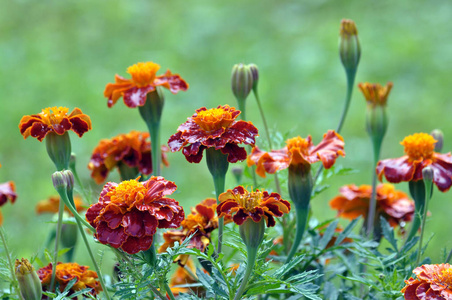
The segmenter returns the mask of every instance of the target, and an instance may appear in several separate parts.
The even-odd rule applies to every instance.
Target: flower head
[[[64,107],[52,107],[43,109],[41,113],[33,115],[23,116],[19,124],[19,128],[22,135],[26,138],[30,136],[35,137],[41,142],[49,132],[53,132],[59,135],[63,135],[67,131],[72,130],[80,137],[86,132],[91,129],[91,121],[88,115],[82,113],[82,112],[79,108],[75,108],[69,115],[68,113],[69,109]]]
[[[65,288],[69,282],[75,278],[78,280],[75,283],[71,288],[71,293],[88,288],[92,290],[89,292],[93,295],[98,294],[102,289],[99,281],[97,280],[98,276],[96,272],[91,270],[86,266],[81,266],[76,263],[62,263],[58,262],[56,267],[55,276],[56,281],[59,285],[60,291],[64,291]],[[50,288],[52,273],[52,263],[38,270],[37,273],[42,284],[44,290],[48,290]]]
[[[86,218],[91,225],[96,228],[95,236],[101,243],[110,245],[115,248],[120,248],[127,253],[132,254],[149,249],[151,245],[157,228],[178,228],[184,218],[184,212],[181,206],[173,199],[164,197],[173,193],[177,187],[173,182],[165,180],[163,177],[156,177],[152,176],[149,180],[142,182],[135,180],[124,181],[119,184],[110,182],[105,185],[100,195],[98,203],[91,205],[86,214]]]
[[[447,264],[423,265],[414,269],[413,272],[417,278],[415,279],[411,278],[405,281],[406,285],[401,291],[403,293],[406,300],[437,300],[452,299],[452,266],[446,263]]]
[[[382,160],[378,162],[376,170],[381,182],[383,175],[390,183],[398,183],[402,181],[417,181],[422,179],[422,170],[429,165],[433,171],[433,181],[441,192],[446,192],[452,185],[452,157],[450,153],[445,154],[441,154],[434,151],[436,141],[431,135],[424,133],[418,133],[405,137],[401,143],[404,147],[405,155],[399,158]]]
[[[391,90],[393,85],[392,82],[388,82],[384,87],[377,83],[378,84],[372,84],[367,82],[365,83],[359,83],[358,86],[361,91],[363,94],[368,104],[374,106],[385,106],[387,101],[388,96]]]
[[[276,193],[272,193],[270,194],[266,191],[255,190],[250,192],[241,186],[238,186],[233,189],[226,190],[228,191],[219,195],[219,199],[220,203],[217,207],[217,212],[219,217],[230,215],[236,224],[241,225],[248,219],[250,219],[257,223],[261,221],[263,217],[266,221],[267,227],[273,227],[276,223],[274,217],[281,217],[284,213],[288,213],[290,210],[290,204],[288,201],[281,199],[280,195]]]
[[[141,174],[148,175],[152,173],[153,169],[151,157],[151,145],[149,141],[149,133],[136,131],[134,130],[127,134],[120,134],[111,139],[102,139],[93,151],[88,167],[91,171],[91,175],[98,184],[104,182],[108,175],[108,173],[120,164],[123,163],[132,168],[137,168]],[[162,146],[162,162],[167,166],[169,165],[166,154],[169,150],[166,146]]]
[[[286,145],[283,149],[267,152],[260,150],[257,146],[253,149],[247,160],[249,166],[257,164],[256,173],[264,178],[266,173],[274,174],[277,171],[288,168],[291,165],[310,165],[321,160],[326,169],[332,167],[338,155],[345,156],[344,147],[344,142],[342,137],[334,131],[330,130],[324,136],[323,140],[316,146],[312,143],[311,136],[309,136],[305,139],[298,136],[287,140]]]
[[[60,197],[58,196],[52,196],[47,199],[39,201],[35,209],[37,214],[50,213],[58,213],[59,209]],[[79,196],[75,196],[73,200],[74,200],[75,207],[78,213],[79,212],[83,211],[86,209],[82,199]],[[65,206],[65,211],[72,215],[71,211],[66,207]]]
[[[147,94],[155,90],[158,85],[168,89],[175,94],[180,90],[184,91],[188,89],[188,84],[177,74],[173,74],[168,69],[164,75],[157,76],[156,74],[160,67],[161,66],[153,62],[148,62],[144,63],[140,62],[131,66],[126,71],[131,75],[132,79],[126,79],[118,75],[115,76],[115,83],[108,83],[105,88],[104,95],[108,100],[108,107],[112,107],[117,102],[120,97],[123,97],[124,102],[128,107],[132,108],[145,105]]]
[[[0,206],[3,206],[8,200],[12,203],[16,202],[17,195],[15,191],[15,185],[13,181],[8,181],[10,182],[1,183],[0,186]],[[3,221],[3,217],[0,211],[0,226],[2,225]]]
[[[23,299],[40,300],[42,296],[42,287],[41,282],[34,268],[27,259],[22,258],[21,260],[16,259],[15,264],[15,273],[17,280],[19,284],[21,294]]]
[[[198,163],[202,160],[203,151],[207,148],[214,147],[223,153],[228,155],[227,160],[232,163],[246,159],[246,152],[244,148],[237,146],[241,143],[248,144],[254,146],[255,142],[255,138],[258,134],[258,131],[251,122],[241,121],[234,121],[241,112],[225,104],[209,110],[204,107],[197,110],[195,114],[186,122],[179,126],[177,133],[171,136],[168,142],[171,152],[179,151],[183,148],[183,153],[188,161],[192,163]]]
[[[382,215],[389,223],[393,227],[398,225],[403,226],[405,222],[409,221],[413,218],[415,207],[414,201],[412,200],[404,193],[395,189],[393,185],[389,184],[380,184],[377,188],[377,192],[376,196],[377,202],[377,214]],[[347,185],[340,188],[340,195],[333,198],[330,202],[330,207],[338,211],[338,216],[352,220],[360,216],[367,217],[372,190],[371,185],[362,185],[359,187],[353,185]]]

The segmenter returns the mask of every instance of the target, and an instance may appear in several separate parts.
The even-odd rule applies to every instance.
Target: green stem
[[[372,170],[373,177],[372,175],[372,190],[367,219],[367,234],[369,237],[373,233],[375,220],[376,209],[377,203],[376,205],[377,183],[377,175],[375,171],[375,167]],[[376,166],[379,160],[380,155],[381,143],[377,146],[374,142],[374,167]]]
[[[270,134],[267,123],[262,106],[260,100],[257,89],[253,89],[253,90],[260,113],[264,126],[268,143],[270,150],[273,150],[273,146]],[[277,192],[277,193],[281,195],[281,189],[279,179],[276,172],[275,172],[274,176],[275,180],[275,184]]]
[[[225,188],[225,177],[216,177],[218,178],[214,178],[215,191],[216,195],[217,204],[219,204],[219,195],[224,192]],[[222,216],[220,219],[219,217],[218,237],[218,253],[221,253],[223,236],[224,223],[224,219]]]
[[[410,231],[405,242],[405,244],[412,239],[416,235],[419,228],[421,224],[421,215],[424,211],[425,199],[425,186],[422,179],[417,181],[410,181],[409,184],[410,193],[415,202],[415,212],[414,217]]]
[[[95,228],[90,225],[85,219],[80,216],[75,208],[69,199],[67,194],[66,193],[66,188],[63,188],[59,187],[61,188],[56,188],[56,189],[60,196],[61,200],[63,200],[64,204],[67,206],[74,216],[77,221],[79,221],[85,226],[93,232],[97,231],[95,229]]]
[[[104,293],[107,299],[110,300],[110,296],[109,295],[100,269],[96,261],[89,244],[83,227],[79,219],[76,219],[77,224],[80,232],[81,234],[87,250],[95,268],[98,275],[98,278],[102,287]]]
[[[164,288],[171,300],[175,300],[175,298],[171,290],[171,289],[166,281],[164,280],[163,284]]]
[[[53,291],[54,286],[55,282],[56,271],[56,267],[58,259],[58,251],[59,243],[61,235],[62,221],[64,209],[64,202],[60,199],[58,216],[57,227],[56,233],[55,240],[54,254],[52,264],[52,274],[51,278],[50,291],[54,292]]]
[[[431,198],[432,192],[431,194],[432,188],[432,181],[430,180],[423,180],[424,182],[425,187],[425,191],[427,191],[425,194],[425,203],[423,211],[421,229],[419,244],[418,252],[416,262],[416,266],[418,266],[420,261],[422,247],[423,239],[425,228],[425,223],[427,218],[428,206],[429,203]]]
[[[18,285],[17,279],[15,273],[15,268],[12,261],[10,252],[9,251],[6,240],[3,230],[3,227],[0,226],[0,237],[2,241],[5,251],[9,267],[11,274],[11,282],[20,299],[22,299],[22,298]]]
[[[152,163],[153,173],[151,173],[155,176],[160,176],[161,174],[161,158],[160,137],[160,122],[156,122],[158,123],[154,123],[148,124],[148,128],[150,133],[152,157]]]
[[[247,261],[247,268],[244,275],[240,286],[235,295],[234,300],[242,299],[241,298],[241,297],[246,287],[250,276],[253,270],[255,261],[257,256],[258,247],[247,247],[247,256],[248,254]]]
[[[69,167],[72,172],[77,183],[84,198],[87,203],[92,204],[91,198],[87,193],[79,177],[76,169],[76,165],[75,154],[72,153],[71,155],[71,159],[69,165]]]
[[[448,255],[446,259],[445,263],[449,263],[449,262],[452,257],[452,248]]]
[[[307,224],[309,212],[309,204],[306,206],[295,206],[296,210],[296,232],[295,237],[293,243],[286,260],[286,263],[290,262],[293,257],[296,253],[301,242]]]

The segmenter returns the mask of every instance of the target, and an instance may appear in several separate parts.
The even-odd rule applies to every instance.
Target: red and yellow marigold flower
[[[128,107],[132,108],[145,105],[147,94],[155,90],[158,85],[168,89],[175,94],[180,90],[184,91],[188,89],[188,84],[177,74],[173,74],[168,69],[164,75],[157,76],[156,74],[160,67],[161,66],[153,62],[141,62],[131,66],[126,71],[131,75],[132,79],[127,79],[117,75],[115,77],[115,83],[108,83],[105,88],[104,95],[108,100],[108,107],[112,107],[117,102],[119,98],[123,97],[124,102]]]
[[[95,280],[99,277],[95,271],[89,270],[89,266],[82,266],[75,263],[62,263],[58,262],[56,267],[55,276],[55,280],[59,285],[60,291],[64,291],[68,283],[75,278],[78,280],[75,283],[71,288],[71,293],[88,288],[92,290],[89,292],[93,295],[97,295],[102,289],[99,280]],[[52,274],[52,263],[38,270],[37,273],[42,284],[44,291],[48,291],[50,287]]]
[[[52,196],[47,199],[39,201],[35,209],[37,214],[50,213],[58,213],[59,210],[60,198],[59,196]],[[86,209],[82,199],[78,196],[75,196],[73,200],[74,200],[74,204],[77,211],[77,212],[81,212],[85,210]],[[72,214],[69,209],[65,205],[65,211],[72,215]]]
[[[149,133],[136,131],[134,130],[127,134],[120,134],[110,139],[105,139],[101,140],[94,150],[87,168],[91,171],[91,177],[99,184],[105,181],[110,171],[120,164],[123,163],[132,168],[137,168],[141,174],[148,175],[152,173],[153,169],[151,157],[151,145],[149,141]],[[162,161],[165,166],[169,165],[166,154],[169,150],[166,146],[162,146]]]
[[[164,197],[173,193],[177,187],[173,182],[165,180],[163,177],[156,177],[152,176],[149,180],[142,182],[135,180],[124,181],[119,184],[110,182],[105,185],[100,195],[98,203],[91,205],[86,214],[86,218],[91,225],[96,228],[95,236],[101,243],[110,245],[115,248],[119,248],[128,253],[132,254],[149,249],[151,245],[157,228],[178,228],[184,218],[184,213],[183,208],[173,199]]]
[[[43,112],[33,115],[23,116],[19,124],[19,128],[22,135],[26,138],[30,136],[35,137],[41,142],[48,133],[53,132],[59,135],[63,135],[67,131],[72,130],[80,137],[86,132],[91,129],[91,121],[88,115],[82,113],[81,109],[75,108],[70,114],[68,108],[64,107],[52,107],[41,110]]]
[[[227,105],[207,110],[205,107],[198,109],[194,115],[188,119],[188,121],[179,126],[177,133],[171,136],[168,142],[171,152],[179,151],[183,148],[183,153],[189,163],[199,163],[203,157],[203,152],[206,148],[215,147],[216,150],[221,150],[222,154],[228,155],[227,159],[231,164],[246,159],[246,152],[244,148],[237,145],[242,143],[254,146],[255,142],[255,138],[258,134],[257,128],[250,122],[240,120],[234,121],[241,112],[233,107]]]
[[[10,182],[1,183],[0,186],[0,206],[3,206],[8,200],[12,203],[16,202],[17,195],[15,191],[15,185],[13,181],[8,181]],[[3,223],[3,217],[0,210],[0,227]]]
[[[268,152],[262,151],[256,146],[252,151],[247,160],[248,166],[256,164],[256,173],[262,177],[265,177],[267,173],[273,174],[278,171],[287,168],[292,165],[310,165],[321,160],[326,169],[332,167],[338,155],[345,156],[344,147],[344,142],[342,137],[334,131],[330,130],[324,136],[323,140],[316,146],[312,143],[311,135],[305,139],[298,136],[287,140],[286,145],[283,149]]]
[[[274,217],[281,217],[284,213],[288,213],[290,210],[290,204],[288,201],[281,199],[280,195],[276,193],[272,193],[270,194],[266,191],[255,190],[250,192],[241,186],[238,186],[233,189],[229,189],[224,193],[220,194],[219,199],[220,203],[217,207],[217,213],[219,217],[226,216],[232,216],[232,219],[236,224],[241,225],[248,219],[252,219],[255,223],[259,223],[264,217],[267,227],[275,226],[276,223]]]
[[[417,181],[423,179],[422,170],[429,165],[433,172],[433,181],[440,191],[445,192],[452,186],[452,155],[449,153],[445,154],[441,154],[434,151],[436,141],[431,135],[424,133],[418,133],[405,137],[401,143],[404,147],[405,155],[399,158],[382,160],[378,162],[376,170],[381,182],[383,175],[390,183],[398,183],[402,181]]]
[[[446,263],[447,264],[423,265],[414,269],[413,272],[417,278],[415,279],[411,278],[405,281],[406,285],[401,291],[403,293],[406,300],[447,300],[452,299],[452,266]]]
[[[413,217],[415,208],[414,201],[409,198],[408,195],[401,191],[395,189],[393,185],[389,184],[379,184],[377,188],[376,198],[377,202],[377,216],[380,215],[384,217],[393,228],[398,225],[403,226],[405,222],[411,221]],[[338,216],[352,220],[360,216],[367,218],[372,191],[372,187],[369,185],[362,185],[358,187],[352,184],[340,187],[340,195],[337,196],[330,201],[330,207],[338,211]]]

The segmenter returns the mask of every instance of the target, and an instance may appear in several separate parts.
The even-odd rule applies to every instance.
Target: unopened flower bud
[[[428,166],[422,169],[423,180],[426,181],[433,181],[434,174],[433,171],[434,170],[430,167]]]
[[[265,220],[263,217],[258,223],[254,222],[251,218],[247,218],[243,224],[239,226],[239,232],[242,239],[247,248],[257,250],[264,238],[265,228]]]
[[[74,188],[74,184],[75,182],[73,173],[70,170],[66,170],[62,172],[63,176],[65,176],[67,184],[67,187],[68,191],[72,192],[73,188]]]
[[[15,265],[15,273],[19,284],[20,292],[23,298],[27,300],[41,300],[42,294],[42,289],[41,282],[34,268],[27,259],[22,258],[21,260],[16,260]]]
[[[71,153],[71,154],[69,162],[69,166],[71,170],[75,170],[76,166],[76,155],[75,153]]]
[[[241,178],[243,174],[243,168],[239,166],[234,166],[236,167],[233,167],[231,171],[235,178],[238,184],[240,185],[241,181]]]
[[[232,90],[234,94],[238,101],[245,100],[248,96],[250,92],[253,87],[253,75],[251,70],[249,66],[240,63],[235,65],[232,70],[231,82]]]
[[[256,94],[257,91],[257,87],[259,78],[259,73],[257,65],[253,64],[249,64],[248,66],[252,74],[253,82],[253,90]]]
[[[434,129],[430,134],[436,141],[434,151],[437,152],[441,152],[441,151],[443,147],[444,140],[444,136],[442,131],[438,129]]]
[[[60,171],[56,171],[52,176],[52,181],[54,186],[57,191],[60,189],[66,189],[67,187],[67,181],[66,176]]]
[[[352,20],[344,19],[341,21],[340,34],[340,38],[339,51],[341,60],[343,65],[346,70],[356,70],[359,63],[360,58],[361,54],[361,50],[358,38],[358,34],[357,29],[355,24]]]
[[[76,225],[72,224],[64,224],[62,225],[61,236],[61,244],[66,248],[74,248],[77,242],[78,235],[78,229]]]

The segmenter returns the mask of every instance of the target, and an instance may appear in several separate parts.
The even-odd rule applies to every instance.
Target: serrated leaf
[[[319,242],[319,249],[321,250],[325,249],[325,248],[334,235],[336,228],[338,224],[339,220],[335,220],[328,226]]]
[[[338,246],[344,239],[348,237],[351,232],[357,224],[361,217],[359,216],[351,221],[346,227],[339,235],[336,240],[334,244],[334,246]]]
[[[380,221],[383,235],[388,242],[389,242],[395,251],[398,252],[397,242],[394,235],[394,231],[393,228],[392,228],[384,217],[380,216]]]
[[[293,268],[299,264],[304,258],[304,255],[299,255],[301,256],[294,257],[290,262],[285,264],[275,271],[273,275],[276,279],[281,279],[282,277],[283,276]]]

